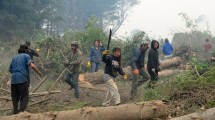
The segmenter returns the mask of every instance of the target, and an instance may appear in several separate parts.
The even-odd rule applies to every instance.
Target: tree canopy
[[[0,36],[1,40],[5,40],[10,41],[23,39],[21,40],[33,39],[35,35],[39,31],[44,31],[48,37],[48,35],[62,35],[65,31],[72,30],[83,30],[86,26],[87,22],[91,16],[95,16],[98,20],[98,24],[101,29],[112,28],[114,32],[118,30],[127,16],[130,9],[131,8],[139,3],[139,0],[79,0],[35,0],[15,0],[17,1],[9,0],[0,0],[0,24],[1,28],[0,31]]]

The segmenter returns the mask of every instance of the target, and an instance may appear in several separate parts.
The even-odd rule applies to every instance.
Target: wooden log
[[[168,59],[161,62],[160,65],[161,68],[164,69],[172,67],[176,67],[180,65],[182,61],[181,57],[173,57],[175,58]]]
[[[186,115],[179,117],[177,117],[169,120],[215,120],[215,107],[213,108],[212,108],[204,110],[200,110],[197,112]]]
[[[35,97],[46,95],[48,92],[39,92],[37,93],[29,93],[29,96],[30,98]],[[6,100],[11,101],[11,97],[3,96],[2,97],[1,95],[0,100]],[[62,91],[60,90],[56,91],[51,91],[50,94],[60,93]],[[36,100],[31,100],[34,101]]]
[[[94,74],[88,73],[86,74],[85,77],[84,81],[87,82],[89,82],[91,85],[102,84],[104,83],[103,79],[103,75],[104,73],[100,71],[98,72],[96,73],[98,74]],[[159,75],[159,77],[171,76],[172,75],[179,72],[181,72],[184,70],[163,70],[158,73]],[[126,67],[128,68],[124,68],[124,71],[125,73],[128,77],[129,78],[133,77],[132,76],[132,74],[131,67]]]
[[[46,95],[49,93],[47,92],[40,92],[36,93],[29,93],[29,96],[32,97],[36,97]],[[60,92],[62,91],[60,90],[56,91],[50,91],[49,94],[61,93]]]
[[[93,85],[97,84],[101,84],[104,83],[103,79],[104,71],[102,70],[97,71],[99,72],[91,73],[86,73],[84,76],[84,81],[87,82],[91,83]],[[162,69],[164,69],[171,67],[177,66],[181,64],[181,58],[179,57],[176,57],[162,61],[160,66],[161,66]],[[160,77],[165,76],[171,75],[175,73],[177,71],[172,70],[168,71],[168,72],[164,70],[160,71],[162,72],[159,72],[159,75]],[[132,75],[132,71],[130,66],[122,69],[124,70],[124,71],[128,77],[131,77]],[[146,66],[145,67],[146,69]]]
[[[11,93],[10,91],[3,88],[0,88],[1,90],[7,92],[8,94],[12,94]]]
[[[28,106],[31,106],[42,103],[43,102],[50,100],[50,98],[47,98],[39,101],[35,101]],[[12,108],[3,108],[5,109],[0,109],[0,111],[6,111],[14,109]],[[2,120],[1,117],[0,120]],[[20,118],[20,120],[21,120],[21,119]]]
[[[3,96],[1,98],[0,96],[0,100],[5,100],[9,101],[13,100],[9,97]]]
[[[50,100],[50,98],[48,98],[38,101],[35,102],[30,104],[29,106],[31,106],[42,103],[43,102]]]
[[[1,120],[21,120],[25,119],[36,120],[150,120],[154,119],[165,120],[167,115],[167,110],[166,106],[161,102],[163,101],[146,101],[148,102],[135,103],[131,103],[122,105],[106,107],[85,107],[80,109],[69,111],[52,112],[33,114],[29,114],[25,116],[21,113],[17,115],[8,116],[0,117]]]

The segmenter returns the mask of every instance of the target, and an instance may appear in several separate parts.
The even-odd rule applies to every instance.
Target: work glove
[[[156,73],[155,72],[155,68],[152,68],[152,72]]]
[[[106,50],[101,53],[104,55],[108,55],[110,52],[110,50]]]
[[[123,79],[126,80],[128,79],[127,75],[123,75]]]
[[[90,68],[91,66],[91,64],[89,60],[87,63],[87,67]]]
[[[134,69],[133,71],[134,75],[138,75],[139,73],[138,69]]]
[[[41,50],[38,48],[35,50],[38,52]]]

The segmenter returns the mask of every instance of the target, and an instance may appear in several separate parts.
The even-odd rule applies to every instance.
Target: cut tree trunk
[[[179,117],[171,119],[172,120],[215,120],[215,107],[213,108],[212,108],[205,110],[200,110],[197,112],[186,115]]]
[[[99,72],[92,74],[91,72],[90,74],[86,73],[84,81],[91,84],[91,85],[102,84],[104,83],[103,78],[103,73],[104,75],[103,71],[97,71]],[[184,71],[182,70],[163,70],[158,73],[159,75],[159,77],[171,76],[172,75],[179,72]],[[129,79],[132,75],[132,72],[130,67],[126,67],[128,68],[124,68],[124,71],[125,73],[128,77]]]
[[[161,62],[160,65],[161,68],[164,69],[172,67],[176,67],[180,65],[182,61],[181,58],[182,57],[173,57],[175,58],[168,59]]]
[[[104,70],[99,70],[98,72],[92,73],[87,73],[80,79],[84,79],[85,82],[88,82],[93,85],[100,84],[104,83],[103,78]],[[181,58],[179,57],[176,57],[162,61],[160,66],[162,69],[166,69],[166,68],[179,66],[181,63]],[[167,70],[169,71],[163,70],[159,72],[159,75],[160,77],[165,76],[171,75],[175,73],[176,72],[178,71],[172,70]],[[123,69],[125,73],[128,77],[131,77],[132,75],[131,67],[127,67]]]
[[[36,120],[149,120],[156,119],[165,120],[167,115],[167,109],[165,105],[164,105],[162,101],[147,101],[149,102],[135,103],[131,103],[122,105],[106,107],[85,107],[80,109],[69,111],[52,112],[35,114],[25,113],[21,113],[17,115],[8,116],[2,117],[0,117],[0,120],[21,120],[25,119]]]

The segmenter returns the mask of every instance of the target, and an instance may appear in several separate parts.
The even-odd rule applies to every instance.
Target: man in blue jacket
[[[133,73],[133,75],[134,79],[132,80],[131,89],[131,94],[130,99],[133,100],[135,96],[137,91],[137,87],[141,85],[145,82],[149,80],[150,78],[150,77],[146,70],[144,66],[145,57],[146,51],[147,51],[149,47],[148,48],[148,43],[146,42],[144,42],[140,47],[136,48],[131,61],[131,65]],[[142,76],[142,78],[139,77]]]
[[[173,48],[171,44],[170,45],[169,41],[167,37],[165,40],[165,43],[163,45],[163,49],[164,59],[167,59],[172,57]]]
[[[29,77],[29,65],[40,77],[41,75],[41,73],[37,68],[32,61],[30,57],[27,53],[29,52],[29,49],[27,45],[25,44],[21,44],[20,47],[18,51],[18,55],[14,56],[12,60],[9,67],[9,71],[11,74],[11,93],[13,108],[13,114],[18,114],[19,112],[23,112],[26,108],[28,104],[29,100],[29,89],[28,89],[30,81]],[[18,103],[20,103],[19,108],[18,110]]]
[[[104,45],[103,47],[100,41],[101,40],[96,40],[94,41],[94,45],[90,50],[90,55],[89,59],[90,57],[91,69],[91,73],[96,72],[97,72],[100,66],[100,64],[102,60],[102,52],[105,50]]]

